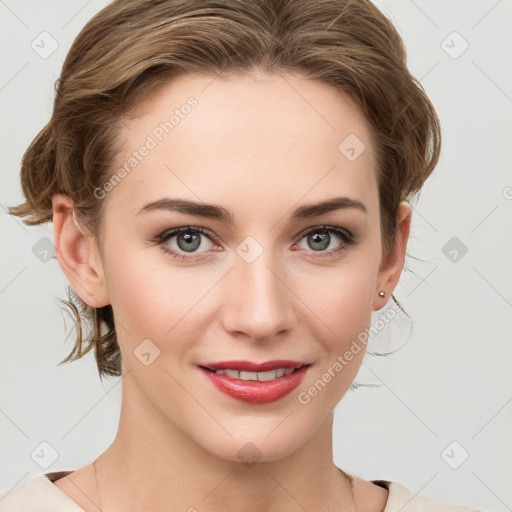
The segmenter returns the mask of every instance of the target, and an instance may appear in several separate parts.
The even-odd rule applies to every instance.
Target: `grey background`
[[[453,503],[494,511],[512,510],[512,387],[511,382],[512,342],[512,175],[511,171],[512,75],[510,56],[512,33],[512,4],[510,0],[381,0],[376,3],[395,23],[407,44],[410,70],[422,83],[437,109],[445,132],[441,161],[414,207],[412,234],[407,253],[422,260],[410,259],[395,294],[413,319],[412,335],[408,322],[396,320],[371,341],[370,350],[406,346],[383,361],[367,356],[356,382],[378,382],[379,388],[362,387],[348,393],[335,410],[334,451],[336,465],[363,478],[397,480],[414,491]],[[56,260],[44,252],[53,238],[53,224],[30,228],[6,213],[6,207],[22,201],[18,167],[24,150],[50,117],[54,93],[53,88],[68,49],[81,28],[108,1],[26,1],[0,0],[1,73],[0,80],[2,185],[0,189],[0,224],[2,243],[0,254],[1,375],[0,440],[1,444],[0,491],[7,491],[37,473],[77,468],[88,463],[108,447],[115,435],[120,409],[120,379],[100,383],[92,353],[73,364],[56,366],[71,350],[74,326],[58,305],[68,284]],[[47,31],[59,46],[51,55],[41,55],[32,48],[44,38],[46,52],[52,47]]]

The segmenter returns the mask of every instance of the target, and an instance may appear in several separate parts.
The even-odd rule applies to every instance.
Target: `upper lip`
[[[292,368],[296,369],[309,364],[302,361],[286,360],[273,360],[260,363],[258,363],[247,361],[232,361],[210,362],[198,364],[200,366],[214,371],[221,369],[228,369],[255,372],[261,372],[273,370],[280,368]]]

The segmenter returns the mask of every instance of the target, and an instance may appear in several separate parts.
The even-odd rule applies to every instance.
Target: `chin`
[[[254,418],[248,417],[243,422],[239,422],[236,426],[231,425],[226,428],[234,436],[232,437],[225,433],[211,436],[211,432],[200,434],[199,444],[208,452],[215,457],[228,461],[242,463],[249,467],[258,462],[271,462],[285,459],[301,447],[311,436],[314,432],[303,429],[305,424],[301,424],[302,428],[289,429],[293,426],[289,418],[282,421],[283,417],[277,418],[264,424],[262,423],[258,429],[254,426]]]

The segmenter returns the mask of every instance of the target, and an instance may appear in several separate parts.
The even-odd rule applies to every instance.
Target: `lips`
[[[246,361],[229,361],[205,363],[198,364],[200,366],[213,371],[222,369],[222,370],[226,369],[253,372],[261,372],[279,369],[280,368],[288,368],[297,369],[308,364],[301,361],[285,360],[274,360],[261,363],[257,363]]]
[[[254,363],[246,361],[228,361],[212,363],[206,363],[198,365],[201,371],[218,390],[235,399],[251,403],[267,403],[276,401],[288,394],[300,384],[311,365],[303,362],[286,360],[275,360],[262,363]]]

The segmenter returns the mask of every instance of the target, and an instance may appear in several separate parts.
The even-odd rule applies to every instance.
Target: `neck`
[[[206,451],[178,428],[149,407],[141,415],[141,403],[127,402],[126,396],[133,398],[135,390],[130,385],[130,379],[125,377],[123,384],[123,400],[118,432],[112,444],[96,461],[99,499],[104,512],[121,509],[127,512],[149,508],[154,512],[173,510],[207,510],[211,512],[234,510],[280,512],[295,511],[299,509],[333,511],[355,511],[351,478],[335,466],[332,456],[332,412],[308,441],[290,454],[277,460],[250,463],[223,459]]]

